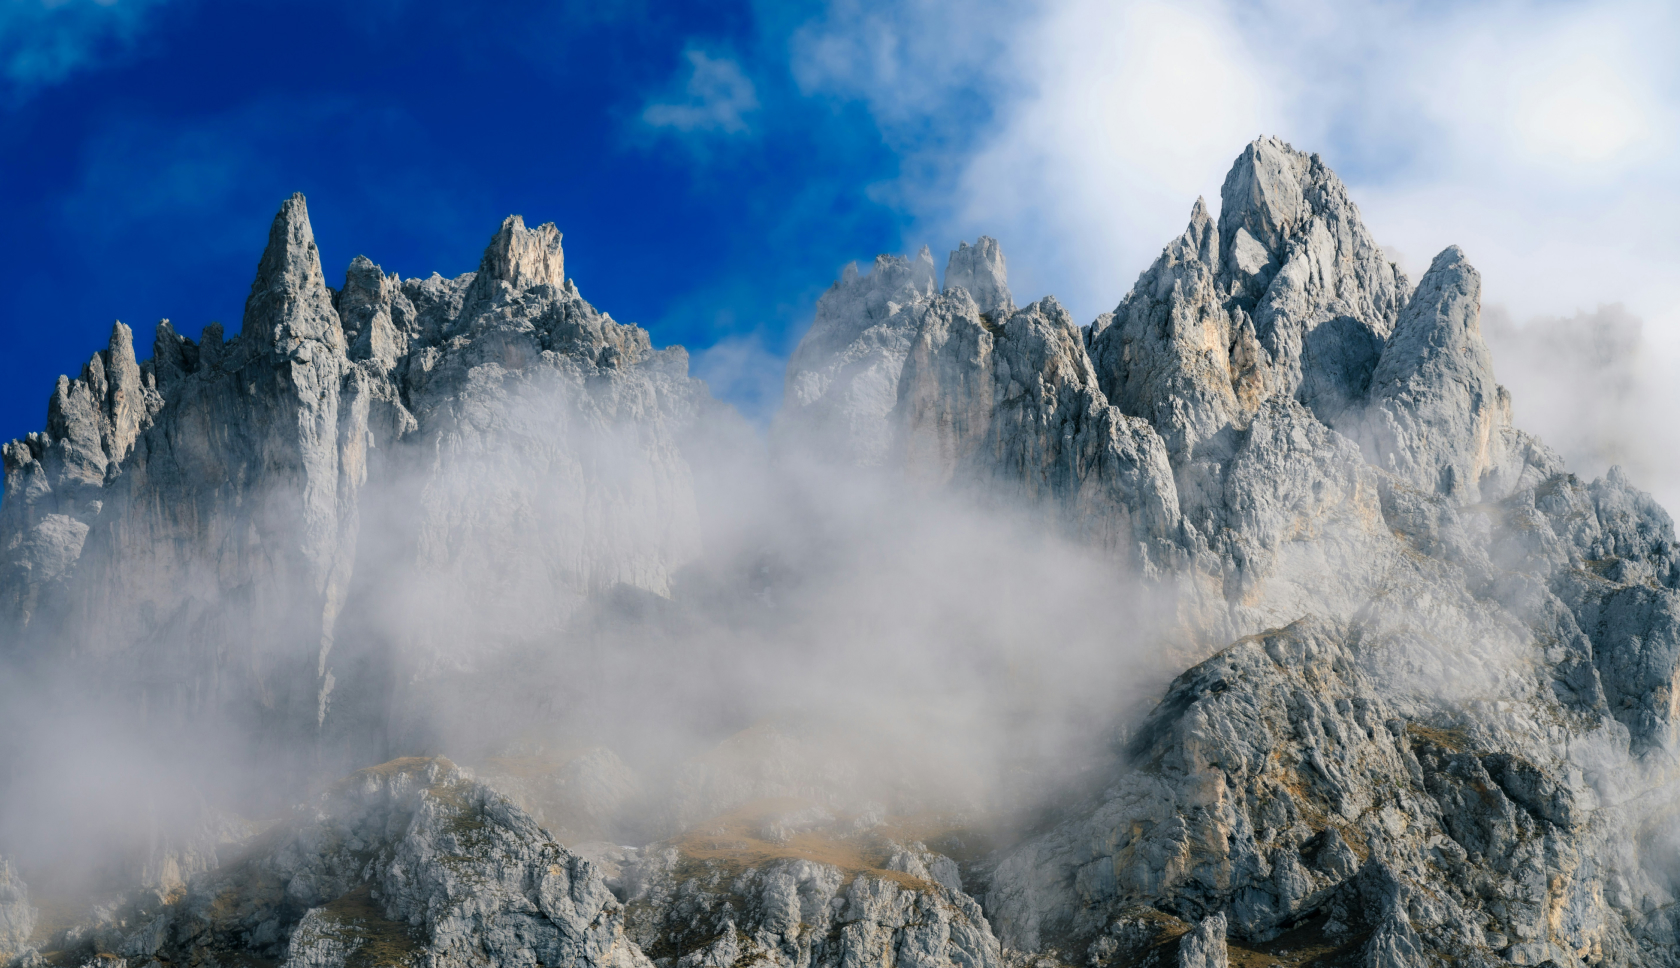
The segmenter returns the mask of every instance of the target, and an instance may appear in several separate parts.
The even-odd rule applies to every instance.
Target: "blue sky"
[[[657,344],[687,344],[717,393],[763,419],[779,397],[779,365],[808,322],[816,298],[847,261],[931,244],[941,264],[946,250],[983,232],[1001,239],[1020,301],[1054,291],[1082,318],[1110,308],[1185,219],[1197,193],[1215,199],[1224,170],[1250,137],[1275,132],[1322,154],[1348,181],[1378,236],[1414,269],[1447,244],[1462,243],[1487,277],[1488,297],[1521,314],[1563,314],[1623,300],[1659,335],[1673,332],[1680,190],[1674,183],[1677,19],[1668,4],[1201,2],[758,3],[508,2],[492,7],[407,0],[335,3],[181,0],[0,0],[0,385],[0,440],[40,428],[55,375],[76,372],[119,317],[146,339],[161,316],[192,336],[212,319],[236,326],[270,218],[290,191],[305,192],[330,282],[358,252],[405,276],[470,271],[499,220],[511,211],[561,227],[570,275],[599,308],[649,327]]]

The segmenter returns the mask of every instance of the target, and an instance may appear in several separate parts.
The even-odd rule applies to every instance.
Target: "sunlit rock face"
[[[1680,569],[1670,517],[1618,470],[1586,483],[1528,433],[1480,334],[1480,275],[1453,246],[1414,285],[1383,257],[1343,184],[1317,157],[1262,137],[1236,158],[1215,214],[1204,201],[1112,311],[1083,326],[1051,296],[1018,303],[996,240],[959,245],[940,276],[928,251],[842,272],[788,366],[785,401],[764,453],[729,459],[734,494],[701,485],[721,439],[684,355],[590,308],[566,277],[558,231],[504,221],[475,274],[403,280],[358,257],[338,291],[325,286],[300,196],[277,217],[239,337],[192,342],[161,325],[150,361],[137,362],[128,328],[52,395],[46,431],[6,445],[0,584],[6,648],[30,670],[72,669],[77,688],[148,715],[230,724],[256,757],[271,749],[292,812],[249,828],[206,809],[203,836],[156,840],[122,902],[45,932],[20,873],[0,862],[0,955],[33,967],[112,958],[143,966],[263,959],[296,967],[886,965],[1680,965]],[[850,719],[796,707],[837,638],[787,615],[798,581],[849,589],[845,567],[881,568],[882,541],[824,558],[850,538],[819,507],[873,487],[919,513],[972,505],[982,517],[1017,515],[1117,575],[1109,608],[1116,659],[1154,683],[1150,710],[1102,709],[1078,750],[1031,748],[992,789],[911,754],[962,747],[882,727],[900,715],[951,734],[976,728],[950,701],[995,677],[1008,697],[1048,680],[1024,663],[976,673],[954,652],[878,651],[855,681],[869,684]],[[497,739],[478,780],[441,759],[402,760],[306,791],[333,776],[457,739],[425,718],[448,701]],[[651,756],[642,732],[678,696],[714,715],[720,738]],[[980,639],[966,599],[932,571],[907,576],[931,628]],[[559,706],[633,713],[573,744],[527,741],[520,729]],[[664,661],[676,683],[591,696],[619,667]],[[844,636],[892,639],[883,602],[858,594]],[[1016,634],[1043,645],[1083,617],[1058,615]],[[994,598],[1046,593],[1018,575],[978,590]],[[754,543],[793,520],[801,540]]]

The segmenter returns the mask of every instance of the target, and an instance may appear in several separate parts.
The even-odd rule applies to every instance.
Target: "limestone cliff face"
[[[226,342],[213,324],[197,345],[160,323],[151,361],[136,365],[129,328],[116,325],[110,347],[53,393],[46,432],[5,445],[6,488],[0,530],[0,617],[8,649],[43,661],[80,663],[117,701],[157,715],[229,721],[275,751],[318,747],[328,770],[376,758],[403,721],[391,718],[393,682],[420,675],[470,627],[477,646],[557,629],[586,595],[621,583],[665,593],[673,571],[698,553],[698,526],[689,469],[677,445],[705,395],[679,349],[654,351],[644,330],[617,323],[588,305],[564,277],[559,233],[510,217],[493,237],[477,273],[401,281],[359,256],[337,292],[326,286],[302,196],[293,196],[274,221],[238,336]]]
[[[899,458],[911,479],[930,485],[982,482],[1028,502],[1041,502],[1057,510],[1061,521],[1086,540],[1149,564],[1174,547],[1180,518],[1167,455],[1158,435],[1141,419],[1126,416],[1108,404],[1082,346],[1083,334],[1066,311],[1051,297],[1017,311],[985,314],[960,287],[930,301],[903,369],[897,410]]]

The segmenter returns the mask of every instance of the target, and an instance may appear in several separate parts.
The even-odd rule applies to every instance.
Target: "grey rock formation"
[[[996,240],[982,235],[972,247],[965,242],[949,254],[942,293],[948,301],[934,305],[941,292],[936,286],[931,253],[924,247],[914,260],[879,255],[870,274],[859,276],[855,263],[847,266],[840,279],[819,299],[813,324],[789,361],[783,407],[777,419],[776,438],[780,451],[865,467],[895,463],[894,426],[889,417],[901,396],[900,381],[905,359],[928,314],[950,314],[966,303],[956,290],[966,293],[966,302],[995,326],[1015,312],[1004,258]]]
[[[929,302],[902,373],[896,419],[900,460],[911,479],[926,485],[981,482],[1021,499],[1061,507],[1067,526],[1091,542],[1135,556],[1146,565],[1176,537],[1180,515],[1167,457],[1160,438],[1144,420],[1126,416],[1109,404],[1084,351],[1078,326],[1052,297],[1010,314],[985,314],[962,292],[952,292]]]
[[[958,248],[950,253],[943,281],[944,291],[951,292],[959,288],[965,290],[983,314],[1006,318],[1016,307],[1008,287],[1006,263],[997,241],[987,236],[981,236],[973,247],[962,241]]]
[[[6,490],[0,518],[0,636],[15,655],[44,655],[47,643],[76,642],[43,661],[79,667],[91,683],[122,684],[108,700],[139,717],[165,715],[242,731],[272,756],[316,749],[298,768],[311,773],[385,758],[390,738],[426,732],[427,722],[388,718],[393,682],[424,691],[441,654],[469,641],[482,653],[506,641],[559,632],[586,597],[623,583],[665,594],[673,572],[698,554],[698,523],[690,472],[677,441],[706,403],[680,348],[655,352],[644,330],[615,322],[586,303],[565,278],[558,232],[510,217],[492,239],[477,274],[402,281],[358,257],[336,293],[325,284],[302,196],[293,196],[276,216],[238,336],[227,343],[213,325],[198,346],[160,323],[151,361],[136,365],[128,327],[116,325],[110,348],[53,393],[46,432],[5,445]]]
[[[918,310],[937,294],[931,254],[924,248],[914,260],[884,255],[877,258],[870,273],[860,276],[855,263],[847,265],[838,281],[818,300],[814,322],[789,362],[783,407],[775,430],[782,448],[803,454],[820,453],[837,446],[841,461],[868,466],[879,465],[886,459],[891,439],[884,420],[895,404],[903,360],[919,322]]]
[[[1180,968],[1228,968],[1229,958],[1226,942],[1226,920],[1224,914],[1215,914],[1198,923],[1194,929],[1180,940],[1179,963]]]
[[[1233,945],[1274,956],[1307,942],[1368,963],[1670,964],[1673,865],[1628,848],[1670,827],[1679,673],[1671,519],[1618,473],[1586,485],[1542,444],[1518,430],[1479,331],[1479,279],[1457,247],[1442,253],[1415,292],[1376,247],[1340,182],[1316,159],[1264,138],[1243,152],[1226,183],[1218,221],[1198,202],[1188,229],[1140,279],[1118,309],[1071,341],[1045,301],[1002,321],[951,295],[929,302],[905,365],[893,421],[897,458],[924,486],[981,486],[1029,505],[1078,509],[1058,518],[1076,535],[1125,533],[1149,554],[1144,576],[1177,602],[1179,655],[1195,663],[1122,751],[1106,790],[1049,832],[1003,852],[982,898],[1005,945],[1103,965],[1202,955],[1190,926],[1225,917]],[[1103,476],[1067,456],[1104,411],[1156,454],[1146,488],[1110,489],[1126,516],[1106,528],[1088,496]]]
[[[359,964],[430,966],[507,965],[646,967],[649,962],[623,934],[624,912],[590,864],[553,842],[524,812],[442,760],[410,759],[360,771],[264,833],[239,859],[194,880],[186,891],[164,901],[143,896],[113,914],[102,934],[83,941],[138,966],[260,957],[291,966],[334,968]]]
[[[1406,279],[1381,255],[1339,179],[1316,157],[1299,153],[1275,138],[1262,138],[1251,144],[1236,161],[1222,188],[1222,205],[1217,224],[1199,199],[1186,232],[1145,272],[1115,312],[1113,324],[1093,334],[1091,353],[1106,392],[1124,412],[1149,419],[1160,431],[1177,466],[1197,464],[1196,447],[1228,428],[1242,428],[1266,398],[1294,395],[1332,426],[1349,404],[1365,395],[1379,351],[1410,294]]]
[[[782,800],[783,809],[745,810],[700,824],[679,840],[650,846],[627,876],[631,934],[661,965],[718,966],[757,962],[792,968],[868,963],[977,968],[1001,968],[1001,951],[978,904],[963,892],[955,863],[920,844],[899,845],[869,830],[842,830],[833,816]]]
[[[1494,381],[1490,354],[1479,330],[1480,277],[1455,245],[1438,255],[1402,314],[1372,374],[1366,448],[1373,463],[1417,487],[1436,490],[1473,503],[1482,494],[1484,479],[1494,496],[1504,494],[1514,482],[1508,479],[1511,453],[1519,448],[1511,422],[1511,401],[1508,393]]]

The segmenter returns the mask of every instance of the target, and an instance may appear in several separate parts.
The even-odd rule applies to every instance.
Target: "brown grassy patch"
[[[446,757],[438,757],[402,757],[356,771],[338,782],[345,783],[370,776],[385,778],[406,774],[420,774],[435,762],[444,772],[455,770],[455,764]]]
[[[823,831],[807,831],[793,834],[784,842],[765,840],[758,834],[765,822],[778,814],[797,811],[815,805],[805,800],[774,798],[754,802],[696,825],[693,829],[665,843],[678,849],[684,861],[677,874],[682,881],[716,871],[733,877],[781,860],[804,860],[839,868],[847,884],[860,875],[893,882],[906,889],[926,893],[938,893],[938,885],[905,873],[884,868],[893,853],[883,837],[872,832],[845,839]]]
[[[1260,943],[1228,942],[1227,949],[1231,968],[1269,968],[1278,964],[1288,968],[1323,967],[1351,965],[1368,937],[1368,932],[1330,938],[1322,932],[1327,917],[1317,916],[1289,930],[1272,941]]]
[[[1409,735],[1430,744],[1453,753],[1465,752],[1469,745],[1468,735],[1463,729],[1435,727],[1413,722],[1407,724],[1406,731]]]
[[[389,919],[371,896],[371,885],[364,885],[323,906],[323,915],[341,927],[346,935],[358,942],[356,949],[346,961],[345,968],[387,968],[411,965],[422,948],[407,924]]]

